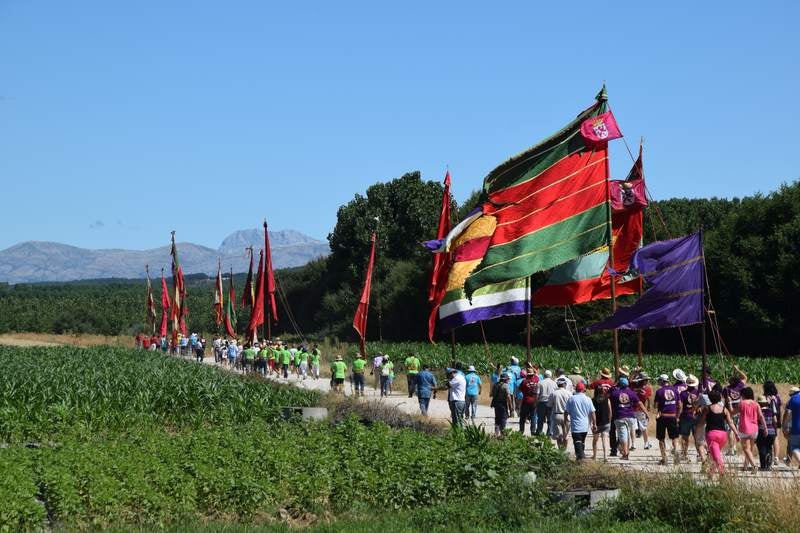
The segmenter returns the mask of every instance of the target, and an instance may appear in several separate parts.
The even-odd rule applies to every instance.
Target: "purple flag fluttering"
[[[640,298],[631,306],[619,308],[612,316],[583,330],[585,334],[607,329],[627,329],[631,330],[668,328],[701,323],[703,319],[703,287],[704,263],[701,232],[689,236],[665,241],[657,241],[638,250],[632,260],[632,267],[640,273],[649,286]]]

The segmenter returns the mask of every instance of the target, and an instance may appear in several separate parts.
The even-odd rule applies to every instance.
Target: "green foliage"
[[[235,379],[206,365],[191,364],[157,353],[110,347],[86,349],[67,347],[26,348],[0,347],[0,365],[5,376],[0,383],[0,440],[19,441],[30,438],[44,438],[75,428],[88,435],[102,429],[123,430],[146,422],[178,427],[189,425],[243,423],[255,420],[268,422],[278,418],[278,407],[284,405],[312,405],[318,401],[318,393],[285,386],[265,387],[256,377]]]

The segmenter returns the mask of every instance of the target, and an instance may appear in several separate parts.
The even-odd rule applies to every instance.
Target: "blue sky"
[[[0,249],[25,240],[49,240],[87,247],[147,248],[167,244],[173,228],[180,239],[214,247],[231,231],[258,226],[265,215],[273,229],[292,228],[323,239],[335,223],[337,208],[370,185],[419,169],[426,179],[440,179],[449,164],[457,200],[465,199],[495,165],[553,132],[589,104],[605,79],[612,108],[632,149],[645,136],[646,173],[653,196],[730,197],[770,191],[799,177],[797,139],[800,50],[796,26],[800,13],[797,2],[770,2],[614,3],[460,2],[290,2],[236,1],[48,2],[4,0],[0,4],[0,176],[5,200],[0,215]],[[612,174],[624,176],[631,161],[619,140],[612,146]]]

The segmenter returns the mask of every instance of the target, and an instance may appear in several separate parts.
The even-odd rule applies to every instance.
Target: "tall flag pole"
[[[187,336],[186,325],[186,318],[188,314],[188,309],[186,305],[186,289],[183,271],[179,261],[175,237],[175,231],[171,231],[172,241],[171,247],[172,263],[173,289],[171,311],[172,321],[173,344],[177,341],[178,331],[184,336]]]
[[[439,253],[433,255],[433,264],[428,292],[428,300],[431,305],[431,310],[428,321],[428,335],[430,343],[434,343],[433,339],[438,311],[443,298],[446,292],[447,279],[449,274],[451,258],[450,253]],[[450,212],[451,204],[450,191],[451,177],[448,169],[445,176],[441,207],[436,239],[443,240],[451,230],[451,216]],[[450,341],[454,341],[453,334]]]
[[[254,304],[252,308],[250,320],[248,327],[248,339],[253,343],[257,342],[258,331],[258,327],[264,323],[264,272],[263,268],[264,264],[264,253],[262,249],[260,253],[258,268],[258,275],[255,288],[255,295]]]
[[[225,328],[228,335],[234,339],[236,336],[236,328],[237,318],[235,308],[236,297],[235,292],[232,267],[230,273],[228,293],[228,299],[226,303],[225,324]]]
[[[265,304],[265,310],[267,314],[265,321],[267,330],[267,339],[271,340],[271,321],[277,323],[278,319],[275,293],[276,287],[272,263],[267,222],[265,219],[263,225],[264,229],[265,249],[266,260],[265,265],[266,284],[265,291],[265,298],[268,298],[268,305]]]
[[[245,284],[242,295],[241,308],[248,307],[252,310],[255,302],[255,297],[253,281],[253,263],[254,259],[253,254],[253,247],[250,246],[245,249],[249,254],[250,259],[249,264],[249,268]]]
[[[362,292],[356,312],[353,321],[353,326],[359,335],[360,341],[360,353],[364,356],[366,356],[365,338],[370,297],[372,277],[372,273],[375,261],[376,244],[377,240],[375,231],[371,236],[371,250],[368,263]]]
[[[215,322],[218,327],[221,325],[223,318],[224,296],[221,269],[221,259],[218,257],[218,271],[216,279],[213,307]]]
[[[168,330],[168,318],[171,306],[169,293],[164,273],[164,269],[162,266],[161,271],[161,288],[162,292],[161,297],[161,312],[160,337],[166,337]]]
[[[156,322],[156,313],[154,300],[151,280],[149,272],[149,265],[146,264],[147,287],[146,290],[146,317],[147,323],[151,330],[151,334],[155,334]]]

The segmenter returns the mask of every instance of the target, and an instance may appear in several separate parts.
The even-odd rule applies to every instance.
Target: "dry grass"
[[[109,336],[82,334],[73,335],[61,334],[29,333],[9,333],[0,335],[0,344],[25,347],[34,346],[61,346],[66,345],[84,347],[107,345],[133,347],[135,342],[132,337]]]

